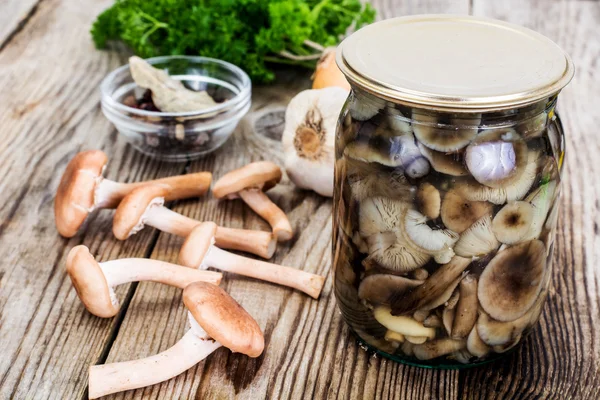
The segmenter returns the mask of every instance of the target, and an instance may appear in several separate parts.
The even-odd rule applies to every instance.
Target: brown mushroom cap
[[[208,251],[214,242],[214,238],[216,234],[217,226],[214,222],[203,222],[194,228],[190,233],[186,239],[180,250],[179,259],[180,264],[192,268],[199,268],[201,265]]]
[[[534,304],[542,287],[544,272],[546,268],[545,246],[540,240],[533,240],[516,245],[499,252],[489,263],[481,274],[478,290],[478,297],[481,305],[485,312],[498,321],[512,321],[524,315]]]
[[[108,160],[106,154],[99,150],[79,152],[68,164],[59,184],[56,195],[54,205],[55,221],[57,229],[62,236],[71,237],[75,235],[94,205],[94,201],[95,189],[98,177],[102,176],[102,171]]]
[[[282,179],[282,173],[280,167],[272,162],[264,161],[251,163],[238,169],[229,172],[222,177],[215,183],[212,191],[214,196],[219,199],[228,196],[233,195],[245,189],[252,188],[259,188],[266,191],[276,185]]]
[[[447,228],[457,233],[461,233],[468,229],[475,222],[485,215],[491,213],[493,208],[491,203],[479,201],[470,201],[464,198],[459,191],[452,189],[445,194],[441,207],[441,217],[444,224]]]
[[[183,294],[184,303],[196,321],[207,333],[212,338],[228,348],[233,352],[239,352],[254,358],[262,354],[264,347],[264,338],[260,328],[255,320],[230,296],[218,286],[205,282],[194,282],[185,288]]]
[[[90,253],[88,248],[82,244],[71,249],[68,255],[66,263],[66,270],[70,277],[78,296],[87,309],[93,314],[100,317],[107,318],[115,316],[119,309],[118,304],[114,304],[111,295],[111,289],[99,264]]]
[[[113,218],[113,234],[120,240],[126,240],[131,234],[135,227],[139,224],[149,205],[157,198],[164,198],[170,191],[170,186],[163,184],[148,184],[135,189],[125,196],[117,208]]]

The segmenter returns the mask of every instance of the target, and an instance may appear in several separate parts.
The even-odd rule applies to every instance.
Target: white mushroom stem
[[[170,379],[184,372],[203,360],[221,346],[219,342],[212,340],[206,335],[199,335],[193,327],[172,347],[156,355],[138,360],[91,366],[89,370],[89,398],[94,399],[114,393],[153,385]]]
[[[184,289],[189,283],[201,280],[218,284],[220,280],[218,276],[206,271],[200,271],[153,259],[126,258],[124,259],[114,260],[101,263],[99,265],[105,277],[109,287],[113,288],[119,285],[132,282],[145,281],[150,281],[162,283]]]
[[[277,205],[273,203],[263,191],[258,189],[246,189],[239,192],[239,195],[243,201],[251,207],[253,211],[260,215],[263,218],[271,225],[273,232],[278,241],[286,241],[291,239],[293,235],[293,231],[286,215]]]
[[[276,249],[276,242],[270,232],[228,228],[218,226],[215,234],[216,245],[223,248],[242,251],[254,254],[267,259],[271,258]],[[156,228],[164,232],[170,233],[182,237],[186,237],[201,222],[185,216],[171,210],[162,206],[152,205],[148,207],[141,221],[145,224]]]
[[[320,295],[324,282],[324,277],[303,271],[298,269],[243,257],[223,250],[213,245],[210,248],[203,260],[200,268],[212,267],[224,271],[231,272],[297,289],[316,299]]]
[[[109,180],[100,177],[96,186],[94,194],[94,208],[98,209],[107,208],[113,208],[117,206],[123,198],[133,190],[135,183],[122,183]]]

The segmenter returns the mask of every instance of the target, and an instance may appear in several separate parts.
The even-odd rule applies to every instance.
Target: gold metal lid
[[[530,104],[548,97],[560,91],[573,77],[574,67],[570,58],[559,46],[541,34],[520,26],[496,20],[480,17],[448,15],[418,15],[385,20],[360,29],[342,42],[337,50],[337,64],[352,84],[368,92],[388,100],[430,108],[455,111],[496,111]]]

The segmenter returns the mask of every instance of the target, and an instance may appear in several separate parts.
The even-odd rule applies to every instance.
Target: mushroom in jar
[[[538,240],[518,244],[500,251],[489,263],[483,271],[480,277],[478,291],[478,298],[483,310],[493,318],[499,321],[512,321],[522,316],[532,307],[542,289],[543,277],[546,267],[546,253],[544,244]]]
[[[405,238],[403,218],[407,206],[404,202],[382,197],[375,197],[363,200],[359,212],[359,227],[360,233],[367,243],[369,250],[369,257],[386,268],[399,272],[407,272],[423,266],[431,257],[425,252],[413,248]]]

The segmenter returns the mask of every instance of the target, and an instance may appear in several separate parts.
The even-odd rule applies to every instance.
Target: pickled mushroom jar
[[[359,30],[344,41],[337,50],[337,63],[353,87],[339,118],[336,140],[333,247],[334,291],[344,319],[360,340],[373,350],[396,361],[427,367],[456,368],[480,364],[494,359],[519,345],[540,318],[550,283],[553,242],[556,228],[564,151],[563,129],[555,110],[558,92],[571,80],[574,70],[571,60],[554,42],[528,29],[499,21],[474,17],[423,15],[384,20]]]

